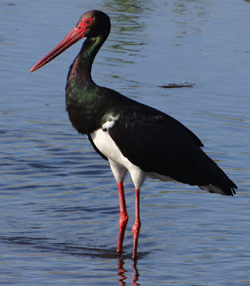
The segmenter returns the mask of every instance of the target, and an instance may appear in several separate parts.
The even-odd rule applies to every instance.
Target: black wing
[[[237,187],[216,164],[216,163],[207,156],[199,146],[203,146],[200,140],[188,129],[179,122],[166,114],[159,112],[159,115],[139,114],[137,113],[132,116],[120,116],[113,127],[109,130],[109,134],[115,142],[122,153],[129,161],[138,166],[143,170],[147,172],[155,172],[162,175],[168,176],[177,181],[191,185],[206,186],[211,184],[222,189],[222,194],[231,195]],[[211,188],[210,192],[215,192]]]

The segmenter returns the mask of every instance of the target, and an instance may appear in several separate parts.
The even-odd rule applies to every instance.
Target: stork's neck
[[[78,55],[71,66],[68,76],[66,88],[66,105],[70,120],[73,126],[77,129],[79,133],[85,134],[89,134],[100,127],[101,118],[103,115],[102,108],[103,104],[100,89],[93,81],[91,75],[91,70],[94,59],[97,53],[107,37],[97,37],[95,38],[87,38],[82,47]]]
[[[91,73],[92,65],[96,55],[103,44],[107,37],[99,36],[100,37],[96,37],[88,38],[85,40],[79,53],[75,59],[70,69],[68,76],[68,80],[71,78],[76,78],[76,79],[86,83],[93,83],[92,76],[91,78]]]

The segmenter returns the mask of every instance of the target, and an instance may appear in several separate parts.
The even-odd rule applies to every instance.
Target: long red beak
[[[43,58],[30,70],[30,72],[34,72],[36,70],[40,68],[52,60],[68,48],[75,43],[84,37],[84,34],[87,29],[85,29],[76,27],[72,29],[66,37]]]

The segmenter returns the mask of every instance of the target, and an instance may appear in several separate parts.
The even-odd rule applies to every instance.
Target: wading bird
[[[81,39],[86,37],[81,49],[70,68],[67,79],[66,92],[66,105],[70,120],[74,128],[81,134],[86,134],[93,147],[100,156],[109,161],[111,169],[118,185],[120,209],[119,232],[117,251],[118,255],[122,253],[123,241],[128,218],[123,184],[126,174],[130,173],[135,189],[135,222],[132,228],[133,236],[133,258],[137,257],[138,238],[141,224],[140,219],[140,189],[146,177],[158,179],[165,181],[179,182],[191,185],[196,185],[209,192],[230,196],[234,194],[237,187],[217,165],[214,161],[209,158],[201,149],[203,145],[197,136],[175,119],[162,112],[128,98],[113,90],[96,85],[93,81],[91,75],[91,70],[94,59],[99,50],[109,35],[111,25],[109,17],[103,12],[94,10],[87,12],[81,16],[76,26],[55,48],[32,68],[30,72],[35,71],[52,60],[72,45]]]

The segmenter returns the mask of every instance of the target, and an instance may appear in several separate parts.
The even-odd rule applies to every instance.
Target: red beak
[[[76,27],[72,29],[66,37],[43,58],[30,70],[30,72],[34,72],[36,70],[40,68],[52,60],[68,48],[75,43],[84,37],[84,33],[85,33],[87,29],[84,29],[80,27]]]

